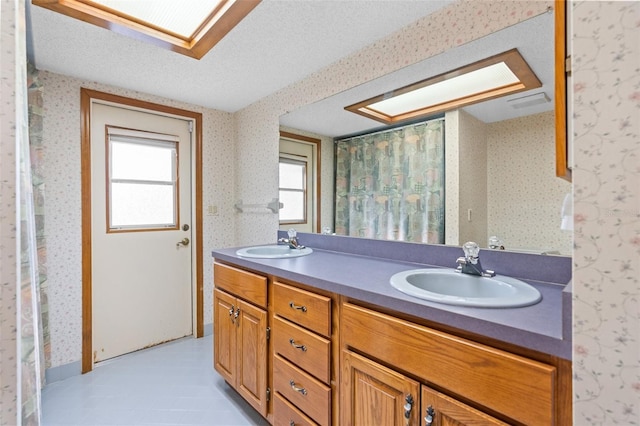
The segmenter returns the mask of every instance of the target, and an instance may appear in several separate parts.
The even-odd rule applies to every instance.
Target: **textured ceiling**
[[[200,61],[55,13],[33,5],[29,5],[28,43],[31,57],[38,69],[143,92],[228,112],[235,112],[276,91],[293,83],[429,14],[449,4],[453,0],[342,0],[264,0]]]

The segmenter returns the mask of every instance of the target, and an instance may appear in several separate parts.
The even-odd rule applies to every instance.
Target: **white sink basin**
[[[268,245],[264,246],[257,246],[240,249],[235,252],[237,256],[249,258],[267,258],[271,259],[288,258],[298,257],[308,255],[314,251],[310,248],[296,249],[292,249],[287,245]]]
[[[489,278],[460,273],[454,270],[435,269],[418,269],[401,272],[392,276],[390,280],[391,285],[402,292],[412,296],[434,302],[453,305],[478,307],[499,308],[521,307],[535,304],[541,300],[541,294],[536,288],[522,281],[509,277],[499,275]]]

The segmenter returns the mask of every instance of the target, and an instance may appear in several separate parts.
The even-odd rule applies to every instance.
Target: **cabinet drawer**
[[[322,425],[330,425],[331,397],[331,389],[327,386],[303,371],[297,368],[287,361],[278,355],[274,355],[273,376],[274,390],[279,393],[306,414],[318,423]]]
[[[214,279],[215,287],[225,290],[243,299],[261,307],[267,308],[267,279],[265,277],[218,263],[214,263]]]
[[[331,336],[331,299],[323,296],[277,282],[274,282],[274,310],[275,314],[286,318],[304,327],[314,331],[326,337]]]
[[[535,361],[377,312],[351,304],[345,304],[342,309],[341,328],[345,345],[355,348],[391,366],[396,366],[441,388],[461,396],[525,424],[554,424],[554,387],[556,372],[555,367]]]
[[[274,317],[272,328],[272,335],[274,351],[304,370],[322,381],[328,384],[330,380],[330,341],[279,317]]]
[[[278,393],[275,393],[274,408],[273,426],[317,426],[317,424]]]

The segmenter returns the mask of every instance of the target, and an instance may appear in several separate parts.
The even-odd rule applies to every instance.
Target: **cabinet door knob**
[[[235,307],[233,304],[229,310],[229,315],[232,322],[233,324],[235,321],[235,320],[233,316],[234,315]]]
[[[306,389],[302,387],[298,387],[294,381],[295,380],[290,380],[289,384],[293,390],[302,394],[303,395],[307,395],[307,393]]]
[[[426,415],[424,419],[425,421],[425,426],[430,426],[432,425],[435,418],[435,411],[434,409],[430,404],[426,410]]]
[[[306,312],[307,310],[306,306],[303,306],[295,305],[293,301],[291,301],[290,300],[289,305],[292,309],[299,310],[303,312]]]
[[[304,352],[308,351],[305,345],[296,344],[294,339],[290,337],[289,342],[294,348],[299,349]]]
[[[411,394],[408,394],[405,399],[405,403],[403,407],[404,408],[404,412],[405,422],[406,426],[409,426],[414,400]]]

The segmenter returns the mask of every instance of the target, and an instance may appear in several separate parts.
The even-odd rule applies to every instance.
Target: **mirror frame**
[[[567,84],[568,68],[566,22],[566,0],[555,0],[555,56],[554,60],[555,66],[555,116],[556,138],[556,176],[571,182],[572,180],[572,172],[568,161],[569,139],[570,135],[567,135]]]

